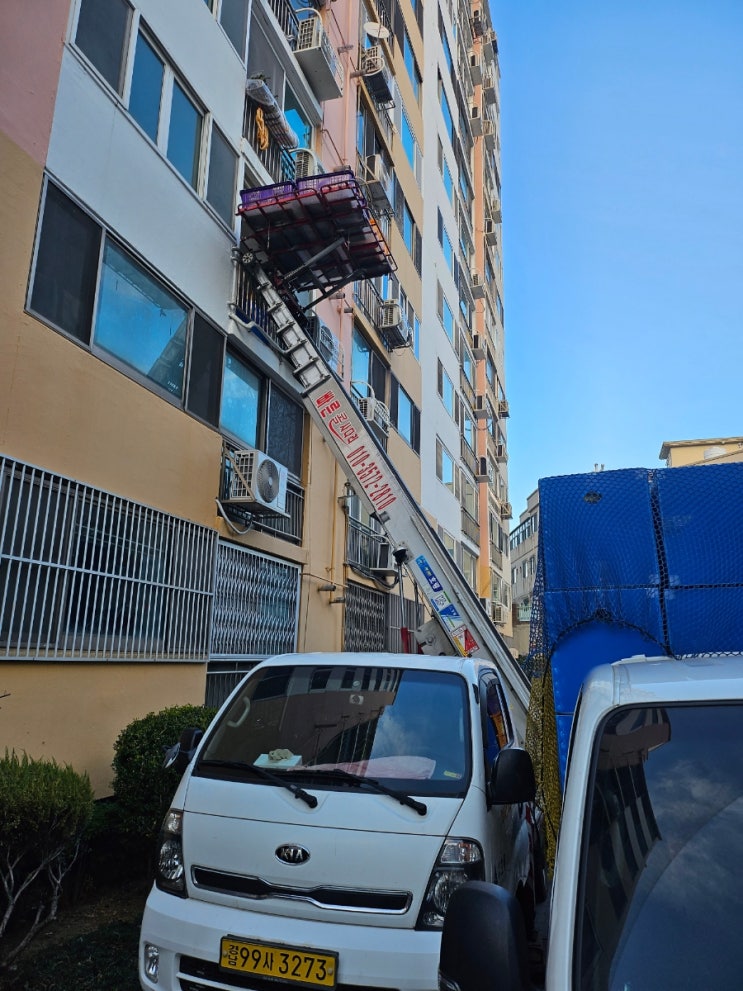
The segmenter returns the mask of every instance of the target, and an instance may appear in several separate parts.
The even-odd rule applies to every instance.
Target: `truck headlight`
[[[186,898],[185,873],[182,839],[182,830],[183,812],[172,808],[165,817],[159,838],[156,860],[156,873],[155,880],[158,888]]]
[[[452,894],[456,889],[467,881],[484,879],[484,861],[481,847],[476,841],[464,838],[445,840],[431,874],[416,925],[417,929],[441,929],[448,904]]]

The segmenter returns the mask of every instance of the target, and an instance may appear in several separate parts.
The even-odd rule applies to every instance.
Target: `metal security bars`
[[[209,628],[214,576],[215,531],[22,462],[0,456],[0,657],[23,660],[205,661],[208,656]]]
[[[345,590],[344,649],[348,651],[387,651],[386,593],[354,583],[349,582]]]
[[[214,605],[211,655],[225,657],[247,656],[257,658],[296,649],[297,626],[299,605],[300,566],[275,559],[238,545],[220,541],[217,548],[216,589]]]

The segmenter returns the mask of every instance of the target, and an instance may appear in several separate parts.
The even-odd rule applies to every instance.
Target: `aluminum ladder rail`
[[[301,385],[304,405],[330,447],[356,494],[380,522],[399,564],[404,563],[438,620],[443,634],[429,652],[476,656],[491,660],[498,669],[510,703],[516,731],[522,743],[525,738],[530,691],[530,680],[513,657],[473,591],[468,584],[368,426],[348,392],[302,329],[262,268],[247,258],[260,294],[274,322],[281,354],[291,363],[293,375]],[[442,643],[449,647],[446,651],[439,649]]]

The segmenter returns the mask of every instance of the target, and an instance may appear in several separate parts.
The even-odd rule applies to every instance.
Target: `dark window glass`
[[[269,403],[266,452],[281,464],[285,465],[299,479],[302,474],[302,460],[304,413],[303,408],[299,406],[277,388],[273,387],[270,394]]]
[[[743,707],[739,703],[627,707],[612,713],[596,741],[581,870],[579,911],[576,915],[576,979],[573,986],[582,991],[620,991],[657,988],[731,988],[740,986],[740,950],[734,935],[743,923],[743,894],[735,866],[743,852]]]
[[[196,189],[198,179],[198,173],[201,133],[202,117],[200,112],[176,80],[173,85],[171,115],[168,142],[167,157],[189,183]]]
[[[121,93],[123,56],[131,9],[125,0],[82,0],[76,35],[76,44],[106,80],[117,92]]]
[[[189,312],[162,284],[125,252],[109,241],[106,245],[101,273],[98,306],[95,327],[95,344],[162,387],[170,394],[181,398],[183,393],[183,375]]]
[[[241,58],[244,57],[247,28],[247,0],[222,0],[219,18],[225,32]]]
[[[164,67],[163,62],[145,37],[140,34],[137,41],[129,106],[130,113],[153,141],[157,141]]]
[[[85,343],[89,343],[101,234],[99,226],[52,184],[48,184],[30,303],[32,309],[68,333]]]
[[[229,226],[233,228],[236,212],[236,182],[235,178],[237,158],[234,151],[218,129],[213,126],[212,134],[207,192],[206,196],[207,200],[219,215]]]
[[[214,426],[218,425],[224,346],[224,336],[199,315],[195,313],[192,343],[187,405],[188,410]]]

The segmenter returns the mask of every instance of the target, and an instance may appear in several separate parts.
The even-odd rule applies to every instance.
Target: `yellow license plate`
[[[220,966],[225,969],[304,985],[328,988],[335,988],[338,953],[320,952],[304,948],[260,943],[227,936],[221,939]]]

